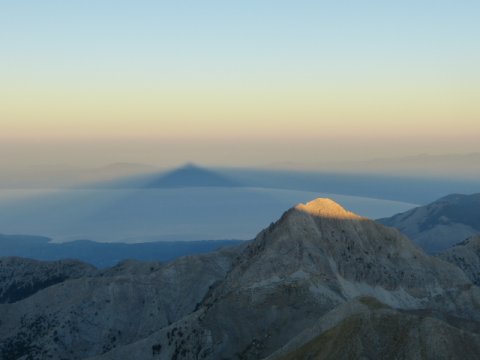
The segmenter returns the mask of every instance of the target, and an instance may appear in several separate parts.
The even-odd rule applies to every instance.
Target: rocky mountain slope
[[[128,262],[90,277],[68,280],[44,289],[27,298],[12,304],[0,305],[0,354],[6,359],[48,358],[143,359],[262,359],[268,357],[300,358],[307,353],[320,358],[348,357],[353,354],[364,354],[369,357],[395,350],[406,359],[415,350],[441,342],[447,358],[458,358],[458,349],[463,347],[463,341],[473,344],[460,358],[470,358],[479,349],[480,290],[460,268],[437,257],[429,256],[396,230],[349,212],[329,199],[318,199],[290,209],[276,222],[264,230],[251,242],[215,253],[182,258],[167,264]],[[356,339],[343,353],[333,351],[338,345],[333,334],[343,334],[347,329],[351,332],[338,340]],[[324,353],[318,353],[319,344],[328,344]],[[440,353],[435,351],[426,352],[430,359]]]
[[[234,253],[226,250],[211,254],[183,258],[168,264],[128,261],[108,270],[99,272],[93,277],[84,277],[70,280],[48,287],[21,301],[0,305],[0,358],[6,360],[28,358],[78,359],[102,353],[114,347],[139,340],[193,312],[215,282],[221,280],[230,268]]]
[[[438,255],[440,258],[457,266],[462,269],[474,284],[480,285],[480,236],[476,235],[458,244],[451,248],[444,251]]]
[[[94,276],[96,270],[94,267],[75,260],[62,260],[50,262],[43,262],[34,260],[15,257],[9,257],[7,258],[0,258],[0,303],[10,303],[18,301],[28,297],[43,289],[56,284],[61,283],[69,279],[76,279],[82,277]]]
[[[313,328],[308,329],[271,356],[267,360],[322,359],[382,359],[386,360],[403,359],[452,359],[457,353],[459,358],[474,359],[478,356],[480,349],[480,335],[472,331],[466,330],[471,324],[467,321],[462,321],[454,325],[431,314],[408,311],[398,311],[382,304],[372,298],[367,297],[351,301],[321,318]]]
[[[473,235],[480,233],[480,194],[464,195],[454,194],[442,198],[432,203],[392,216],[394,217],[379,219],[378,221],[386,226],[395,227],[408,236],[417,243],[429,253],[435,253],[446,249],[460,242]]]

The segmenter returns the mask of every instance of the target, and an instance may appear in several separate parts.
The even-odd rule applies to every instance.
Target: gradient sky
[[[0,0],[0,137],[3,163],[25,162],[72,161],[78,162],[139,161],[223,163],[240,164],[306,160],[410,155],[421,152],[448,153],[480,151],[480,24],[480,1],[282,1],[256,0],[230,1],[90,0],[74,1]]]

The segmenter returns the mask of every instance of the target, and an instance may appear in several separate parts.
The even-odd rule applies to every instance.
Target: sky
[[[74,1],[0,0],[0,164],[5,166],[55,163],[98,164],[119,161],[134,161],[170,165],[190,161],[206,164],[247,166],[286,162],[309,163],[421,154],[469,153],[480,151],[480,22],[480,2],[473,1],[310,1],[254,0],[230,1],[92,0]]]

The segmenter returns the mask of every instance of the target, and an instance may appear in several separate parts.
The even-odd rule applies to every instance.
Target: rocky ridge
[[[223,278],[231,266],[233,252],[225,250],[212,254],[186,257],[167,264],[132,261],[126,261],[113,268],[99,272],[94,276],[68,280],[48,287],[21,301],[0,305],[0,359],[13,359],[45,358],[64,359],[81,359],[108,351],[113,348],[139,340],[195,311],[213,284]]]

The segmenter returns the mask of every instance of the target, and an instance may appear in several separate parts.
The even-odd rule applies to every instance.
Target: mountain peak
[[[299,211],[300,211],[316,216],[339,219],[361,219],[360,216],[345,209],[340,205],[334,201],[328,198],[318,198],[305,204],[299,204],[294,208]]]

